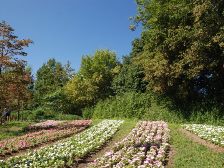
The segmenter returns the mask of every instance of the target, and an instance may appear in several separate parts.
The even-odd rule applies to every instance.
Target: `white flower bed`
[[[201,124],[184,124],[183,127],[187,130],[191,132],[192,132],[197,135],[203,139],[207,140],[219,145],[224,146],[224,127],[220,126],[205,125]]]
[[[88,166],[91,168],[120,168],[124,167],[129,168],[135,168],[158,167],[164,167],[164,163],[169,146],[168,142],[169,138],[169,131],[168,127],[166,123],[162,121],[148,122],[150,121],[143,121],[138,123],[138,125],[131,131],[127,137],[113,147],[112,151],[108,152],[102,157],[97,159]]]
[[[86,130],[79,134],[50,146],[41,148],[40,150],[36,150],[25,155],[13,157],[7,160],[0,163],[0,168],[23,168],[27,167],[32,168],[51,167],[55,168],[67,166],[71,165],[76,159],[84,156],[90,152],[102,146],[107,140],[113,136],[123,122],[118,120],[105,120],[100,123]]]

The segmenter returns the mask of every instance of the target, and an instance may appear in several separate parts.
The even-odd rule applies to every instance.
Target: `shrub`
[[[90,109],[85,109],[83,112],[84,115],[88,115],[93,113],[93,118],[135,118],[145,120],[145,119],[150,120],[163,120],[173,122],[181,122],[182,118],[178,111],[172,111],[170,106],[171,106],[169,101],[164,99],[164,100],[160,99],[149,93],[148,93],[147,93],[126,92],[124,94],[109,98],[103,101],[98,102],[94,108]]]
[[[77,120],[82,119],[82,117],[77,115],[69,114],[57,114],[54,118],[54,119],[59,120]]]
[[[93,117],[94,109],[93,107],[87,107],[83,109],[83,118],[88,119],[92,118]]]

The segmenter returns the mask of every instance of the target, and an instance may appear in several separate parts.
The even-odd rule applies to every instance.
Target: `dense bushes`
[[[168,98],[164,98],[164,96],[156,96],[150,93],[146,93],[126,92],[126,93],[115,96],[99,102],[92,108],[85,108],[83,111],[83,117],[86,118],[131,118],[131,119],[135,118],[143,120],[164,120],[169,122],[184,123],[182,122],[197,123],[206,123],[220,125],[224,125],[224,115],[221,108],[216,106],[216,104],[211,104],[199,102],[193,104],[189,104],[181,107],[177,105]]]
[[[53,111],[51,109],[44,107],[38,107],[38,108],[31,110],[25,110],[20,112],[21,116],[21,119],[26,120],[32,121],[43,120],[51,119],[60,120],[70,120],[79,119],[83,118],[77,115],[70,114],[66,114]]]
[[[64,92],[63,89],[59,89],[54,92],[45,96],[43,99],[44,100],[42,104],[46,107],[57,113],[72,114],[76,114],[78,113],[74,111],[75,107],[67,98],[67,97]]]
[[[159,101],[152,94],[146,93],[126,92],[126,93],[109,98],[103,101],[98,102],[94,108],[87,108],[83,110],[83,116],[88,118],[92,115],[93,118],[132,118],[145,119],[156,120],[175,121],[180,121],[181,119],[182,118],[177,116],[177,113],[171,112],[169,111],[168,107],[168,103],[162,103],[164,101],[160,100],[161,103],[156,102]]]

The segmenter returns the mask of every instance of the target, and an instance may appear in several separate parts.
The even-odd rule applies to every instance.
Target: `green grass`
[[[118,142],[127,136],[130,132],[136,125],[137,124],[137,120],[125,120],[124,122],[120,127],[117,133],[113,136],[113,140]]]
[[[171,135],[171,144],[174,148],[175,152],[175,154],[173,158],[173,163],[172,167],[177,168],[223,168],[224,166],[224,153],[217,153],[208,148],[203,145],[201,145],[189,139],[178,130],[181,126],[174,124],[169,124],[169,127],[171,131],[170,133]]]
[[[31,125],[31,122],[19,121],[12,121],[14,122],[10,122],[3,125],[0,125],[0,140],[12,137],[21,135],[25,133],[24,128],[28,126],[30,123]]]

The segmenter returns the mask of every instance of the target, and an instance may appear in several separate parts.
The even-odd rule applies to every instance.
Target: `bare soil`
[[[169,151],[167,152],[169,152],[167,160],[166,165],[167,168],[172,168],[174,164],[174,161],[173,160],[176,154],[176,152],[174,146],[171,145]]]

